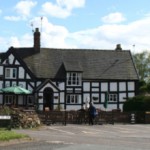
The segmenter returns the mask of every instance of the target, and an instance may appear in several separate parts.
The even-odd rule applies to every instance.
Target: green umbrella
[[[10,87],[3,88],[0,90],[6,93],[10,93],[19,94],[31,94],[31,91],[28,90],[19,86],[14,86]]]

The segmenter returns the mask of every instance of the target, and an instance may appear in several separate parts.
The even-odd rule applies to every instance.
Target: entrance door
[[[44,101],[44,110],[46,106],[47,107],[51,110],[53,110],[53,90],[49,87],[45,88],[44,91],[43,95]]]

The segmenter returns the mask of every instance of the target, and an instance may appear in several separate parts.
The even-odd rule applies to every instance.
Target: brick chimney
[[[39,28],[36,28],[34,32],[34,47],[35,51],[40,52],[40,35]]]
[[[117,51],[121,51],[122,50],[121,45],[122,44],[117,44],[115,50]]]

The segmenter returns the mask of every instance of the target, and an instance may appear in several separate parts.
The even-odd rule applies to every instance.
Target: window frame
[[[117,94],[116,94],[110,93],[112,94],[108,94],[108,102],[117,102]]]
[[[82,80],[82,73],[76,72],[67,72],[67,81],[66,79],[67,83],[67,86],[81,86]]]
[[[5,95],[5,104],[8,105],[14,104],[16,102],[15,99],[16,101],[16,96],[14,95]]]
[[[13,78],[11,79],[16,79],[17,77],[17,68],[5,68],[5,78],[9,79]]]
[[[69,104],[79,104],[79,95],[77,94],[68,94],[66,97],[66,103]]]

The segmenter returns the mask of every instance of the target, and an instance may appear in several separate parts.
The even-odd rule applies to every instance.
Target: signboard
[[[0,120],[10,120],[11,118],[11,116],[5,115],[1,116],[3,115],[0,115]]]

